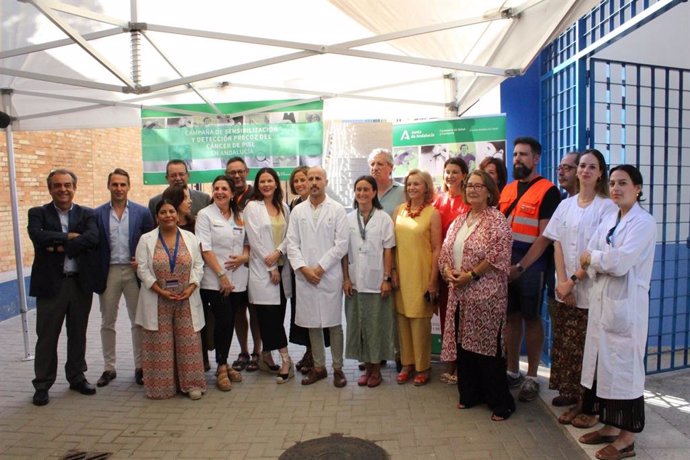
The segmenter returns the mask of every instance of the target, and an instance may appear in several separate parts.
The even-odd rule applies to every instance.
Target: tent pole
[[[24,348],[24,360],[32,360],[34,357],[31,352],[29,332],[28,309],[24,279],[23,264],[23,254],[19,227],[17,189],[16,188],[16,173],[13,141],[12,124],[10,123],[5,129],[8,158],[10,186],[11,211],[14,243],[16,271],[17,273],[17,283],[19,294],[19,306],[21,317]],[[2,96],[4,108],[9,109],[10,105],[9,101],[11,94],[7,92],[3,91]]]

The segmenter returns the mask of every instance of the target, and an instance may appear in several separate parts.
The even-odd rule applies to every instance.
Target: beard
[[[513,170],[513,175],[514,179],[519,180],[527,178],[532,173],[533,169],[529,168],[524,165],[520,164],[516,165],[514,165]]]

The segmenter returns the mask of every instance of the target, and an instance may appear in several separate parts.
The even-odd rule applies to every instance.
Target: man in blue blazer
[[[117,167],[108,177],[108,187],[111,196],[111,200],[95,209],[99,234],[99,267],[95,290],[99,295],[101,314],[101,337],[104,362],[104,371],[96,385],[100,387],[105,386],[116,377],[116,324],[120,299],[124,295],[131,326],[131,336],[135,367],[135,379],[138,384],[143,385],[143,374],[141,358],[141,327],[135,323],[135,317],[140,284],[136,274],[135,251],[141,235],[152,230],[155,225],[148,208],[128,200],[128,193],[130,189],[130,178],[128,172]]]
[[[36,297],[37,311],[36,329],[37,337],[34,366],[35,371],[33,404],[43,406],[49,402],[49,389],[56,380],[58,359],[57,354],[58,341],[65,319],[67,334],[67,360],[65,366],[66,377],[71,389],[86,395],[94,395],[97,389],[86,380],[84,373],[87,368],[85,359],[86,333],[93,295],[96,249],[98,242],[98,230],[93,210],[73,203],[78,177],[67,169],[57,169],[48,174],[47,184],[53,202],[30,209],[28,213],[28,232],[35,252],[30,285],[30,295]]]

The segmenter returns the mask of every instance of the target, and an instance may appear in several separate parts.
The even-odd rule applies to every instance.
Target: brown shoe
[[[306,376],[301,381],[302,385],[310,385],[320,380],[327,378],[328,373],[325,368],[317,369],[319,368],[312,368]]]
[[[595,457],[601,460],[619,460],[621,459],[635,456],[636,454],[634,450],[634,443],[633,443],[627,447],[620,450],[617,449],[611,444],[601,449],[595,453]]]
[[[617,435],[602,435],[599,430],[582,435],[579,439],[580,443],[589,445],[604,444],[613,443],[617,439]]]
[[[342,388],[346,386],[347,382],[347,380],[342,370],[343,369],[335,369],[334,372],[334,386],[338,388]]]

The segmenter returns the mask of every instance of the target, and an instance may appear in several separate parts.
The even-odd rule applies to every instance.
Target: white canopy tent
[[[2,36],[0,43],[0,88],[11,95],[4,109],[15,118],[14,128],[24,130],[127,126],[137,126],[140,107],[174,103],[203,103],[287,99],[324,99],[326,119],[388,118],[393,119],[461,115],[485,93],[507,77],[521,74],[544,45],[599,1],[595,0],[336,0],[299,0],[292,2],[257,0],[251,2],[158,0],[137,1],[75,0],[63,3],[46,0],[1,0]]]
[[[412,119],[463,115],[482,95],[508,77],[522,74],[543,47],[596,4],[599,0],[296,0],[288,3],[276,0],[229,1],[123,0],[0,0],[0,75],[1,109],[13,118],[6,130],[17,269],[26,356],[30,357],[17,208],[12,130],[29,130],[140,126],[139,109],[178,103],[213,103],[258,100],[296,99],[300,102],[324,100],[324,119]]]

